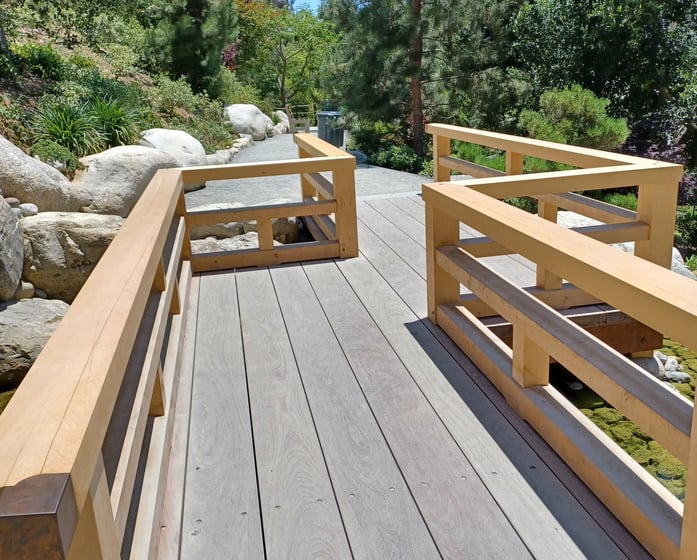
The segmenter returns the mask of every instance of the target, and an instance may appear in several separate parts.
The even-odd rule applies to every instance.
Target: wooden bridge
[[[0,418],[0,548],[3,558],[603,558],[697,558],[697,492],[688,487],[684,507],[548,384],[550,356],[564,365],[697,473],[697,440],[691,437],[693,406],[617,353],[644,352],[659,345],[663,333],[691,348],[697,348],[697,298],[695,284],[668,271],[679,166],[443,125],[432,125],[436,182],[424,187],[423,195],[355,200],[352,157],[310,135],[296,135],[300,160],[159,171]],[[181,185],[201,180],[300,174],[301,203],[187,214]],[[196,223],[256,220],[260,248],[231,253],[191,254],[188,230]],[[507,151],[507,175],[452,158],[451,139],[470,141]],[[639,185],[639,212],[632,213],[573,194],[577,191]],[[303,215],[315,240],[284,247],[273,246],[272,220]],[[606,224],[571,231],[554,224],[558,206],[593,217]],[[572,171],[522,175],[523,154],[575,165]],[[524,194],[538,198],[542,220],[495,200]],[[626,255],[604,244],[636,240],[636,256]],[[451,168],[479,178],[449,184]]]

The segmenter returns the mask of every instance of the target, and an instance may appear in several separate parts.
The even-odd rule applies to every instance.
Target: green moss
[[[579,391],[568,391],[564,392],[565,395],[577,408],[582,409],[594,410],[598,408],[606,406],[606,404],[604,400],[592,391],[586,389]]]
[[[11,390],[3,392],[0,392],[0,413],[3,413],[2,412],[9,402],[13,394],[15,393],[16,389]]]
[[[623,415],[614,408],[604,407],[598,407],[593,412],[593,420],[599,423],[609,424],[613,424],[619,422],[623,420]]]

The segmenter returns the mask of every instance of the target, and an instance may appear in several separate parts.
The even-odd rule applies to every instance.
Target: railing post
[[[675,218],[677,206],[678,183],[664,183],[663,184],[639,185],[638,190],[637,221],[649,224],[650,228],[650,236],[648,240],[635,242],[634,255],[669,269],[671,265],[674,238]]]
[[[561,289],[563,281],[563,279],[547,270],[539,264],[536,264],[536,285],[545,290],[550,290]],[[538,216],[549,221],[556,223],[557,220],[558,206],[542,201],[538,200]]]
[[[432,204],[426,203],[426,247],[428,315],[433,323],[437,325],[437,308],[439,304],[458,301],[460,293],[460,286],[459,282],[439,266],[436,262],[438,248],[447,245],[457,245],[459,241],[459,220],[436,208]]]
[[[516,175],[523,174],[524,170],[523,164],[524,162],[524,154],[512,152],[507,150],[506,155],[506,175]]]
[[[103,460],[100,455],[91,486],[86,499],[75,534],[68,558],[77,560],[85,558],[99,558],[103,560],[120,559],[120,546],[117,534]]]
[[[512,370],[513,378],[523,387],[529,387],[549,384],[549,362],[550,358],[549,354],[527,337],[521,327],[513,324],[512,365]]]
[[[300,176],[301,186],[302,199],[313,198],[316,194],[315,190],[310,183],[301,172]],[[298,147],[298,153],[300,159],[307,158],[312,155],[300,147]]]
[[[433,135],[433,166],[434,182],[446,182],[450,180],[450,169],[447,167],[440,164],[440,156],[450,156],[451,152],[451,142],[450,138],[436,134]]]
[[[336,230],[336,234],[340,247],[340,258],[349,258],[358,256],[357,220],[354,169],[337,169],[333,170],[332,174],[334,189],[334,195],[336,199],[337,207],[335,218]]]

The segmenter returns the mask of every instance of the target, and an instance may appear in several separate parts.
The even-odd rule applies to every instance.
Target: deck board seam
[[[425,281],[425,271],[421,272],[417,270],[406,260],[389,245],[383,242],[388,249],[390,250],[402,261]],[[372,228],[365,222],[363,218],[359,217],[358,219],[358,223],[367,229],[375,236],[382,241],[381,236]],[[365,254],[361,252],[361,253],[366,259],[367,257]]]
[[[305,265],[314,263],[301,263],[305,275],[319,304],[323,314],[331,330],[333,335],[339,343],[341,351],[372,416],[399,473],[429,535],[439,556],[444,558],[439,546],[417,500],[389,441],[369,399],[355,371],[354,366],[345,351],[322,302],[305,270]],[[354,294],[363,307],[363,303],[355,292],[352,285],[348,284],[349,288]],[[346,279],[337,264],[337,260],[333,260],[335,267],[336,265],[343,279]],[[386,340],[384,334],[377,324],[375,325]]]
[[[236,270],[232,270],[232,274],[234,279],[235,291],[236,305],[240,328],[242,359],[244,366],[245,384],[245,388],[247,399],[247,412],[249,416],[249,423],[251,432],[252,452],[253,450],[257,501],[259,509],[259,514],[261,533],[262,545],[264,553],[264,559],[268,560],[268,556],[266,538],[266,534],[264,526],[264,513],[262,505],[261,490],[259,479],[258,456],[257,458],[256,440],[254,434],[254,427],[253,416],[251,408],[251,400],[249,388],[249,381],[246,352],[244,341],[244,331],[242,327],[242,320]]]
[[[339,271],[346,282],[356,296],[362,307],[379,330],[389,347],[402,365],[419,392],[445,430],[452,442],[462,455],[465,461],[470,467],[492,501],[498,508],[531,557],[534,558],[534,554],[507,513],[482,477],[478,469],[474,466],[445,421],[412,373],[410,367],[406,364],[388,336],[382,329],[374,316],[356,292],[353,286],[345,275],[342,269],[338,266]],[[366,262],[383,278],[391,290],[399,297],[398,293],[387,281],[371,261],[366,258]],[[408,305],[404,302],[405,307],[417,322],[421,323],[421,320]],[[468,374],[455,359],[454,362],[464,375]],[[430,330],[425,329],[427,333],[435,339]]]
[[[299,364],[289,329],[278,294],[273,276],[270,272],[269,267],[267,267],[276,299],[277,304],[278,304],[286,335],[290,342],[290,346],[294,361],[298,374],[305,399],[307,404],[315,435],[317,439],[326,473],[328,477],[332,492],[348,547],[352,558],[356,558],[355,557],[351,541],[349,537],[343,513],[337,495],[334,481],[326,457],[325,448],[320,437],[312,405],[306,389],[305,382],[302,371]],[[313,289],[313,294],[316,295]]]
[[[198,339],[199,331],[199,316],[201,292],[201,274],[196,274],[199,281],[196,304],[196,312],[193,318],[195,324],[193,342],[192,340],[193,358],[191,364],[191,380],[189,394],[189,416],[187,424],[186,437],[186,451],[184,455],[184,478],[182,481],[183,488],[182,493],[181,511],[179,533],[180,539],[177,558],[181,559],[184,525],[184,514],[187,495],[187,476],[189,468],[190,440],[192,415],[191,413],[193,402],[196,366],[196,343]]]
[[[423,236],[415,236],[411,234],[409,230],[402,227],[394,222],[378,208],[373,204],[367,202],[365,203],[386,220],[396,227],[400,231],[419,245],[420,247],[425,248],[425,240]],[[412,216],[396,205],[391,202],[391,199],[387,198],[385,199],[378,199],[385,201],[407,218],[415,222],[423,229],[423,224],[421,224]]]
[[[447,343],[450,339],[438,326],[432,324],[428,318],[419,319],[433,335],[436,340],[444,349],[458,364],[462,370],[480,389],[484,396],[528,446],[534,454],[553,474],[574,500],[588,514],[589,518],[593,519],[599,530],[606,534],[609,538],[628,559],[636,558],[635,553],[627,550],[605,527],[597,518],[592,507],[588,507],[585,500],[579,499],[579,494],[573,490],[574,483],[586,486],[552,448],[548,446],[530,426],[513,412],[504,397],[488,379],[485,375],[479,372],[473,372],[461,365],[461,358],[469,359],[459,348],[453,345],[452,352]],[[596,502],[589,505],[600,505],[608,516],[614,517],[604,505],[595,498]],[[557,460],[552,462],[545,458],[545,454],[542,448]],[[472,369],[477,367],[472,364]]]

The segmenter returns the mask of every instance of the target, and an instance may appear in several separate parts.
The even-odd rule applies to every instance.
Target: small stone
[[[29,282],[25,281],[21,281],[20,285],[15,295],[15,300],[28,299],[34,297],[35,290],[33,284]]]
[[[670,370],[666,369],[665,376],[665,380],[675,383],[689,383],[691,377],[687,373],[675,370]]]
[[[665,369],[663,365],[660,360],[655,357],[648,358],[633,358],[632,361],[636,364],[644,369],[650,373],[650,374],[659,379],[664,379],[665,373]]]
[[[18,208],[20,205],[20,200],[15,197],[7,197],[6,196],[5,201],[12,208]]]
[[[678,363],[677,359],[676,359],[672,357],[668,357],[665,362],[664,365],[666,372],[673,372],[678,371],[679,367],[679,363]]]
[[[34,292],[34,296],[43,299],[48,299],[48,296],[46,292],[40,289],[35,289]]]
[[[23,218],[22,217],[22,214],[20,209],[17,207],[12,207],[11,210],[15,216],[19,219]]]
[[[39,210],[36,204],[30,203],[23,203],[19,205],[20,212],[21,210],[22,217],[33,216],[37,214]]]

